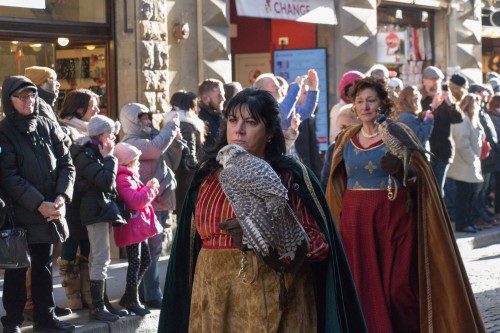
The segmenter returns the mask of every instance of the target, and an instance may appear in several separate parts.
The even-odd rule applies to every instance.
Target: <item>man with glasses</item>
[[[37,87],[37,92],[39,99],[40,106],[39,109],[39,114],[52,120],[57,124],[58,124],[56,113],[54,109],[59,93],[60,84],[57,80],[57,73],[52,69],[47,67],[35,66],[25,68],[25,76],[33,82]],[[27,276],[27,300],[24,311],[25,317],[29,320],[33,320],[33,302],[32,302],[30,289],[31,283],[31,269],[28,269]],[[56,316],[65,316],[72,313],[71,309],[56,306],[55,311]],[[68,142],[66,138],[64,142]]]
[[[35,66],[25,68],[25,76],[28,78],[37,86],[38,94],[41,100],[40,114],[48,118],[57,122],[56,110],[54,110],[59,93],[60,84],[57,80],[57,73],[52,69],[47,67]]]
[[[28,246],[31,259],[32,276],[31,293],[35,305],[33,314],[34,332],[70,332],[76,329],[74,325],[59,321],[54,312],[55,307],[53,295],[52,260],[53,244],[60,240],[67,238],[67,224],[65,218],[66,203],[72,200],[75,171],[68,148],[64,142],[64,135],[56,123],[38,115],[37,100],[37,88],[30,80],[23,76],[11,76],[4,80],[2,87],[2,105],[6,118],[0,122],[0,183],[2,192],[11,200],[13,215],[16,226],[27,230]],[[27,298],[26,281],[27,269],[6,269],[4,275],[3,295],[2,299],[6,315],[0,319],[4,328],[3,332],[18,333],[23,322],[23,311]]]
[[[463,112],[458,108],[452,95],[448,90],[448,86],[442,86],[444,75],[440,69],[434,66],[427,66],[422,73],[422,86],[420,90],[422,95],[421,104],[423,111],[431,110],[434,116],[434,126],[429,140],[430,146],[430,150],[433,154],[431,161],[432,168],[441,191],[443,193],[444,184],[446,175],[449,165],[453,160],[454,152],[454,143],[451,134],[451,125],[461,123],[464,118]]]

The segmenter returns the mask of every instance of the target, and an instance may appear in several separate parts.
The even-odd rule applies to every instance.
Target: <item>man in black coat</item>
[[[47,67],[35,66],[25,68],[25,76],[33,82],[37,86],[38,98],[39,96],[42,107],[40,110],[40,115],[44,116],[56,122],[57,122],[56,111],[55,109],[57,100],[59,93],[60,84],[57,80],[57,73],[52,69]]]
[[[205,143],[205,147],[210,147],[215,141],[217,137],[220,125],[221,125],[222,117],[223,104],[225,100],[223,85],[221,81],[214,79],[205,79],[199,86],[198,93],[200,110],[198,115],[200,119],[206,123],[207,129],[207,133]]]
[[[48,67],[34,66],[25,68],[25,76],[33,82],[37,87],[37,92],[39,99],[40,106],[39,110],[39,114],[52,120],[58,125],[58,120],[54,109],[58,97],[60,84],[57,80],[57,73],[52,69]],[[30,320],[32,320],[34,306],[32,301],[30,289],[31,287],[31,269],[28,269],[27,276],[27,301],[25,306],[24,315]],[[56,316],[64,316],[72,313],[71,309],[67,308],[63,308],[56,306],[54,311],[55,311]],[[64,142],[68,142],[66,138]]]
[[[64,143],[64,134],[54,122],[38,115],[39,103],[36,86],[24,76],[12,76],[4,80],[2,87],[2,106],[6,117],[0,124],[0,181],[3,191],[11,202],[15,226],[27,229],[28,243],[31,260],[33,277],[32,284],[32,297],[35,303],[34,314],[34,331],[69,332],[74,330],[75,326],[58,320],[55,316],[52,281],[52,257],[53,243],[66,240],[68,230],[65,218],[65,205],[72,199],[75,170],[67,147]],[[4,272],[3,304],[7,314],[1,320],[5,332],[20,332],[20,327],[23,321],[23,311],[26,300],[26,269],[11,269]]]
[[[454,143],[451,134],[451,125],[462,122],[464,118],[463,112],[457,107],[452,95],[447,89],[442,89],[442,81],[445,77],[439,68],[432,66],[427,66],[422,73],[422,85],[421,92],[422,96],[421,105],[423,111],[431,110],[434,117],[434,126],[429,140],[430,146],[430,150],[434,155],[431,159],[431,165],[441,191],[443,191],[444,183],[449,164],[453,161],[454,151]]]

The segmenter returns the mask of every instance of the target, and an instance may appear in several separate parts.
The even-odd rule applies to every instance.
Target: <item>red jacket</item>
[[[118,172],[116,181],[118,194],[130,210],[131,216],[127,224],[119,227],[113,227],[114,238],[117,246],[122,247],[139,243],[161,232],[162,228],[155,216],[151,203],[157,194],[149,187],[142,184],[134,173],[129,169],[123,166],[118,166]]]

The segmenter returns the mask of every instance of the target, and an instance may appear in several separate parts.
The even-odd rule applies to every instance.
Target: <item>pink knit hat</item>
[[[141,151],[137,148],[136,147],[129,144],[128,143],[120,142],[121,143],[117,143],[114,149],[114,153],[113,154],[118,160],[119,165],[125,166],[141,155]]]
[[[361,79],[362,79],[366,76],[364,74],[358,71],[347,71],[343,76],[339,83],[339,87],[338,87],[341,99],[346,103],[350,103],[351,99],[350,97],[346,95],[345,88],[348,85],[353,84],[356,80]]]

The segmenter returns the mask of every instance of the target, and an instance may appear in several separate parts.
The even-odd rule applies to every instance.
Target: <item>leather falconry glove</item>
[[[229,234],[233,239],[235,246],[242,251],[247,251],[248,247],[242,243],[243,231],[241,227],[237,218],[231,218],[219,223],[219,227],[222,231],[223,230]]]

